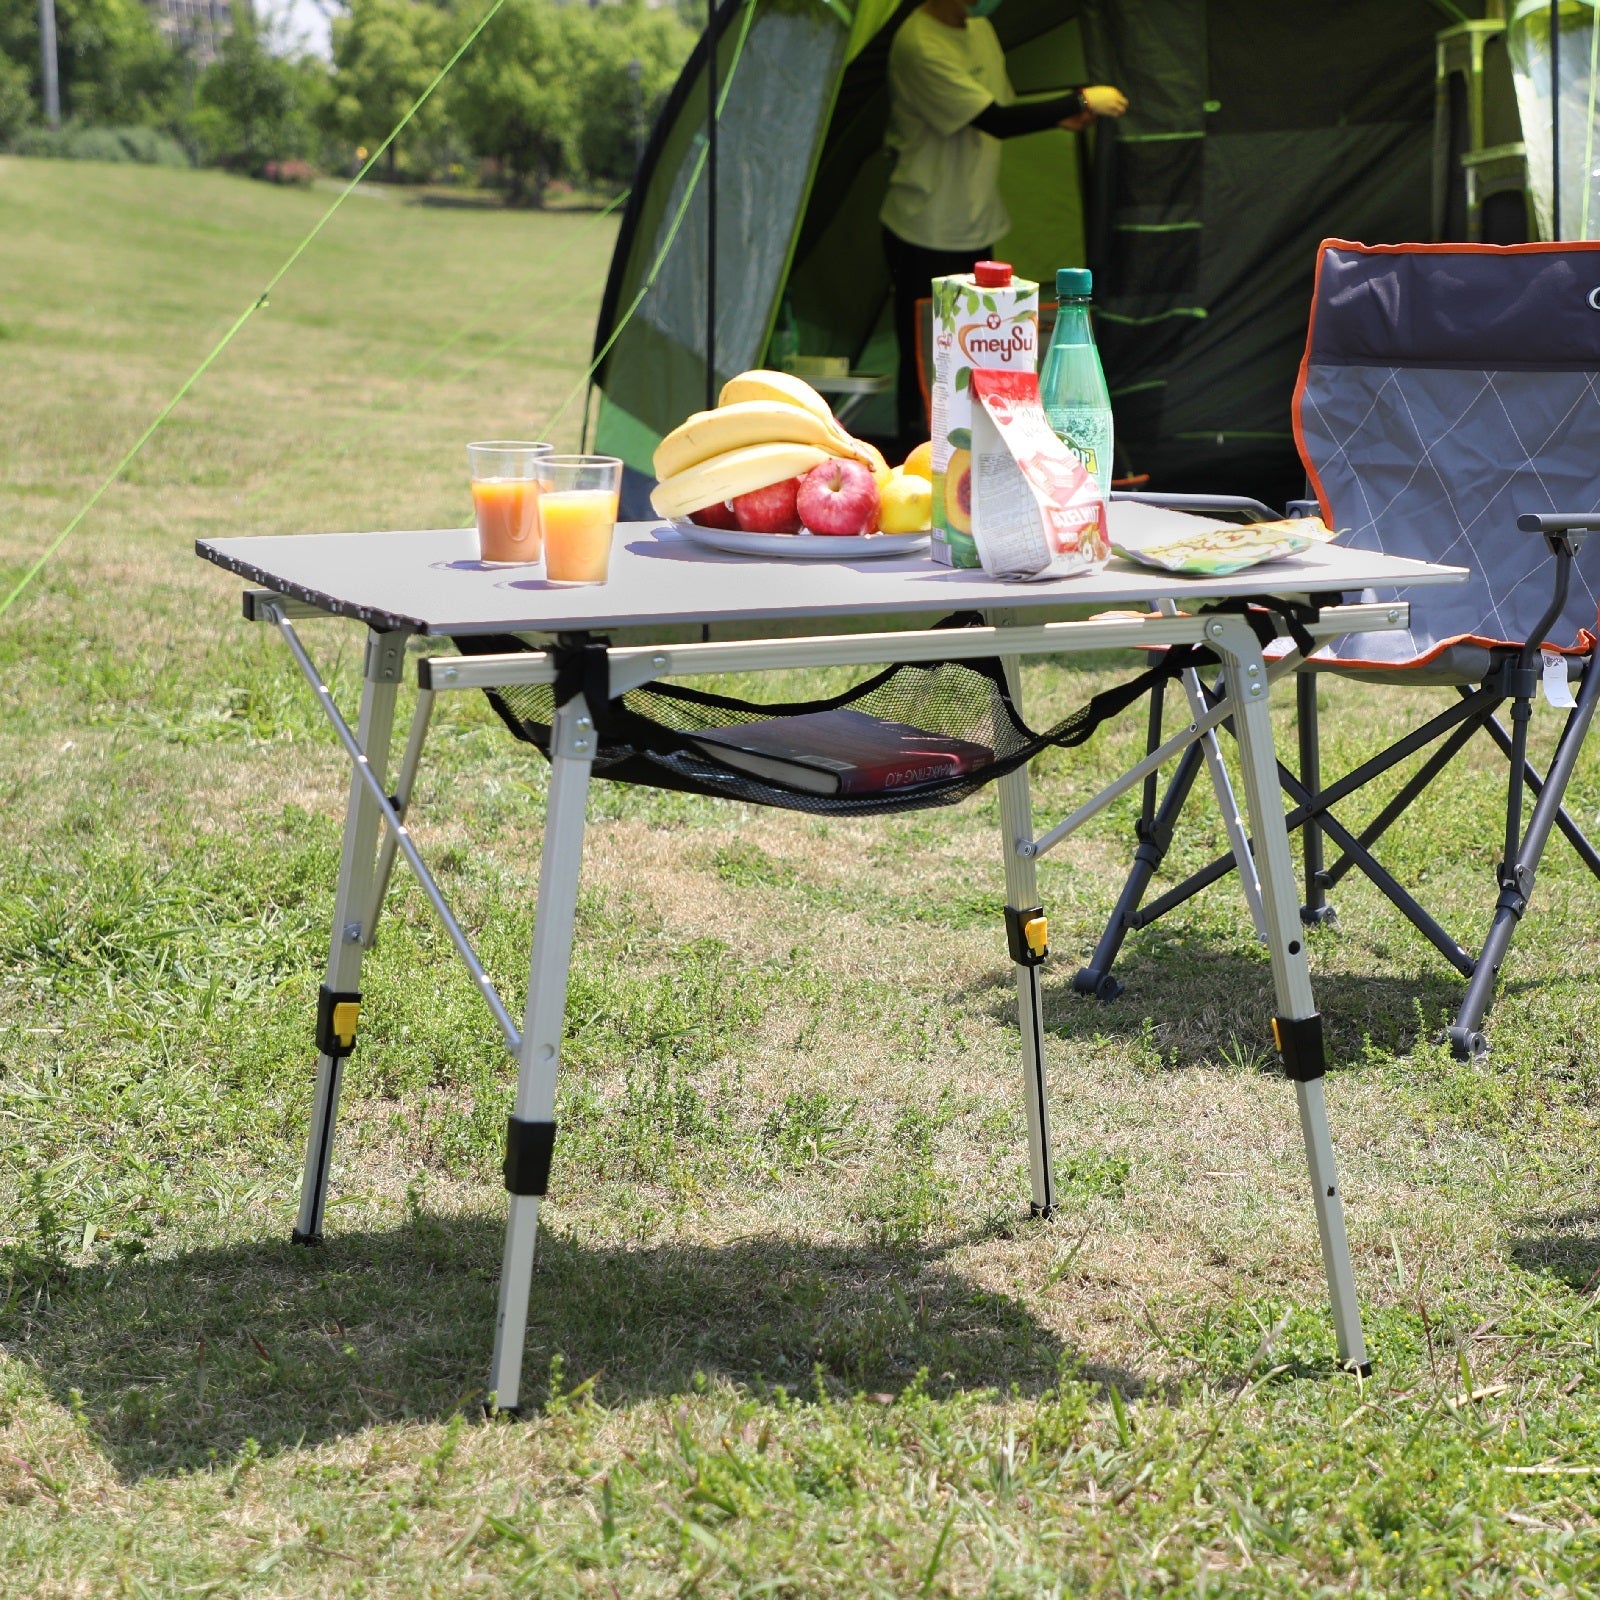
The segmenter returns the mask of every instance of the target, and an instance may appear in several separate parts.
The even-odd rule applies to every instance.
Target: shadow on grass
[[[1527,1273],[1557,1280],[1578,1294],[1593,1289],[1600,1276],[1600,1209],[1583,1209],[1578,1211],[1528,1214],[1518,1219],[1516,1227],[1523,1231],[1509,1239],[1508,1254],[1513,1263]]]
[[[1267,956],[1194,938],[1168,938],[1157,953],[1130,952],[1114,971],[1127,988],[1110,1003],[1073,992],[1072,979],[1080,963],[1070,955],[1052,960],[1044,976],[1045,1027],[1058,1038],[1084,1044],[1099,1038],[1137,1043],[1161,1056],[1162,1064],[1181,1067],[1205,1060],[1272,1062],[1269,1020],[1277,1009]],[[1417,1045],[1419,1014],[1431,1037],[1454,1013],[1465,984],[1451,969],[1404,976],[1376,976],[1314,969],[1313,993],[1326,1030],[1330,1061],[1337,1067],[1350,1067],[1367,1044],[1394,1054],[1409,1054]],[[1015,1024],[1015,997],[1010,971],[998,969],[985,982],[971,986],[974,999],[982,995],[992,1018]]]
[[[433,208],[504,212],[508,215],[525,215],[531,213],[550,215],[562,214],[593,215],[606,209],[614,202],[599,200],[564,200],[536,208],[530,201],[514,205],[499,191],[484,191],[449,194],[425,191],[408,197],[405,204]]]
[[[492,1217],[436,1218],[425,1214],[391,1231],[331,1235],[318,1251],[269,1240],[58,1275],[36,1306],[31,1292],[0,1306],[0,1332],[14,1357],[31,1362],[56,1400],[76,1410],[124,1479],[172,1474],[230,1460],[252,1439],[266,1453],[346,1436],[375,1423],[475,1412],[483,1399],[495,1317],[502,1225]],[[595,1401],[611,1407],[692,1392],[698,1374],[809,1396],[820,1381],[833,1393],[896,1392],[925,1367],[932,1393],[996,1388],[1037,1395],[1056,1381],[1068,1352],[1018,1301],[979,1288],[947,1268],[942,1249],[886,1250],[755,1237],[725,1245],[595,1248],[554,1230],[540,1237],[521,1401],[526,1413],[545,1404],[556,1357],[564,1389],[592,1378]],[[1136,1391],[1142,1380],[1125,1372],[1089,1370],[1086,1377]]]

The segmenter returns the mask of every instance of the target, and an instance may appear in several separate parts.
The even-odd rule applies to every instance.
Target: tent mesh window
[[[491,704],[514,735],[549,755],[556,706],[583,690],[599,737],[592,775],[608,780],[697,793],[823,815],[871,815],[955,804],[1051,747],[1070,747],[1085,743],[1099,725],[1188,668],[1214,664],[1216,658],[1203,648],[1186,646],[1164,650],[1155,664],[1129,681],[1101,692],[1045,731],[1035,731],[1022,719],[1010,695],[1002,662],[994,658],[897,664],[878,671],[832,697],[802,702],[756,703],[659,680],[607,702],[605,644],[586,640],[557,646],[558,678],[554,685],[515,685],[485,691]],[[960,770],[919,782],[889,782],[855,792],[817,793],[747,772],[719,758],[700,736],[843,709],[931,736],[981,747],[985,757]],[[514,636],[480,636],[456,640],[463,653],[499,653],[532,648]],[[972,626],[982,619],[957,615],[940,627]],[[1272,626],[1256,613],[1267,636]]]

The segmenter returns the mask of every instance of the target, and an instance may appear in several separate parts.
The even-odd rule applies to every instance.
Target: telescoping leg
[[[1044,911],[1038,904],[1035,862],[1018,854],[1017,843],[1033,839],[1028,766],[1024,766],[1001,778],[997,784],[1005,869],[1008,948],[1014,965],[1017,992],[1024,1096],[1030,1156],[1031,1208],[1034,1215],[1050,1216],[1055,1202],[1045,1061],[1040,968],[1048,952]],[[1004,664],[1013,702],[1021,711],[1019,662],[1007,657]]]
[[[584,835],[585,809],[595,742],[594,724],[580,695],[557,710],[552,745],[552,769],[542,850],[531,969],[514,1109],[508,1123],[505,1175],[509,1206],[489,1388],[492,1404],[502,1411],[517,1411],[540,1201],[546,1191],[556,1132],[554,1108]]]
[[[354,1047],[360,1003],[361,969],[368,931],[363,921],[371,915],[380,817],[378,807],[358,771],[351,776],[328,962],[317,1013],[318,1062],[315,1091],[297,1221],[292,1236],[297,1244],[317,1244],[322,1238],[327,1189],[344,1062]],[[391,748],[396,695],[405,659],[406,633],[369,630],[364,665],[364,682],[357,735],[367,766],[382,784]]]
[[[1369,1371],[1323,1090],[1325,1064],[1321,1019],[1314,1006],[1304,946],[1293,864],[1280,794],[1269,713],[1266,673],[1257,644],[1242,619],[1208,623],[1209,640],[1223,657],[1228,692],[1234,704],[1243,777],[1262,889],[1263,912],[1278,1009],[1271,1028],[1289,1076],[1294,1080],[1339,1353],[1345,1365],[1361,1373]]]

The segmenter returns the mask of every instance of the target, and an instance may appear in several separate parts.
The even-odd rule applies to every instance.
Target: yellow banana
[[[829,459],[832,452],[807,444],[769,442],[733,448],[663,480],[651,493],[651,502],[658,515],[668,518],[683,517],[694,511],[805,473]]]
[[[832,426],[837,426],[831,409],[826,400],[810,385],[794,375],[775,370],[755,369],[739,375],[725,382],[718,400],[719,408],[750,400],[774,400],[801,408],[813,414]]]
[[[857,458],[872,469],[880,490],[887,484],[892,474],[890,469],[882,453],[870,443],[852,438],[850,442],[856,447]]]
[[[730,450],[763,443],[810,445],[834,455],[853,454],[835,426],[831,426],[813,413],[786,402],[751,399],[694,414],[665,437],[658,446],[653,457],[654,475],[663,481]]]

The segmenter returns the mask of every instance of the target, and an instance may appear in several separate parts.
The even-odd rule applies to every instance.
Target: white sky
[[[270,18],[279,24],[278,30],[285,44],[294,45],[328,59],[331,53],[329,21],[329,8],[315,0],[257,0],[256,13],[264,20]]]

